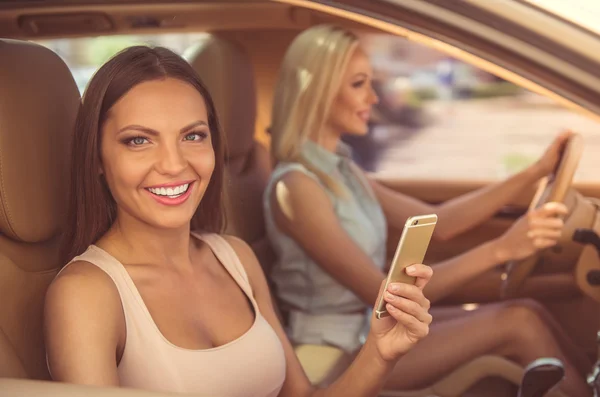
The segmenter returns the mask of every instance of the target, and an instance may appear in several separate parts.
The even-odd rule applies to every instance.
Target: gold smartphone
[[[385,284],[384,291],[387,290],[389,284],[399,282],[411,284],[415,284],[416,278],[406,275],[405,268],[413,264],[419,264],[423,262],[427,250],[438,219],[437,214],[430,214],[428,215],[414,216],[409,218],[406,222],[393,259]],[[389,315],[386,309],[386,302],[382,295],[377,304],[375,312],[378,319],[382,318]]]

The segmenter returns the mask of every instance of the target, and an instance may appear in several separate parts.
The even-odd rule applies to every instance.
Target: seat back
[[[58,261],[58,243],[65,206],[70,142],[80,98],[76,84],[66,64],[50,50],[33,43],[0,39],[0,173],[0,377],[48,379],[43,341],[43,305],[46,289],[61,265]]]
[[[233,42],[211,34],[207,39],[199,43],[189,51],[186,57],[207,86],[213,98],[224,134],[227,148],[226,169],[226,207],[228,224],[226,232],[241,238],[251,245],[267,275],[273,260],[274,256],[266,235],[262,197],[272,170],[269,153],[263,146],[254,139],[257,99],[254,73],[250,59],[241,47]]]

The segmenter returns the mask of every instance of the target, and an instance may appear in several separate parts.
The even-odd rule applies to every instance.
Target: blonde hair
[[[343,188],[330,176],[320,171],[301,156],[301,148],[311,134],[319,134],[328,118],[331,104],[341,85],[341,78],[351,56],[358,45],[358,37],[350,31],[331,25],[318,25],[302,32],[291,44],[284,57],[277,82],[273,102],[271,129],[271,152],[277,162],[298,162],[312,172],[329,188],[338,195],[343,195]],[[317,144],[322,137],[317,135]]]

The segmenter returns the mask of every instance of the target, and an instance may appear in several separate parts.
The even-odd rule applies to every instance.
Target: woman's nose
[[[370,104],[376,104],[379,102],[379,98],[372,86],[369,89],[369,97],[368,99]]]
[[[159,157],[157,160],[157,169],[161,174],[174,175],[178,175],[185,169],[187,165],[187,161],[183,155],[178,145],[175,144],[171,145],[165,145],[159,152]]]

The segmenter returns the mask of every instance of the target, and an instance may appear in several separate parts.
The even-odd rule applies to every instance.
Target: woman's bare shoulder
[[[87,261],[76,261],[71,263],[53,280],[46,293],[45,310],[46,315],[52,318],[79,322],[88,318],[92,321],[91,317],[102,315],[114,317],[119,315],[121,310],[120,297],[116,285],[108,274],[98,267]]]

